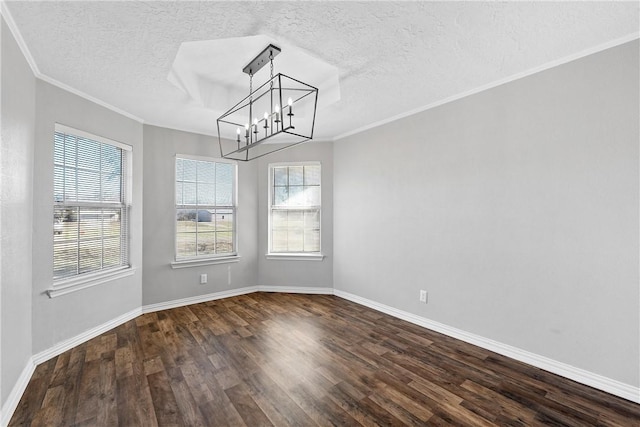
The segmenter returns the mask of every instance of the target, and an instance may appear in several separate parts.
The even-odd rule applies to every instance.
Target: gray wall
[[[639,254],[639,129],[638,40],[341,140],[334,144],[334,253],[334,284],[335,288],[633,385],[639,386],[640,335]],[[429,305],[418,303],[419,288],[429,291]]]
[[[268,286],[328,287],[333,287],[333,142],[310,142],[259,159],[258,166],[259,229],[258,240],[258,284]],[[268,248],[268,167],[269,163],[290,162],[302,162],[304,161],[320,161],[322,174],[321,189],[322,210],[321,217],[321,239],[322,253],[326,256],[322,261],[278,260],[265,258]]]
[[[0,184],[0,293],[1,309],[0,330],[1,346],[0,363],[2,383],[0,393],[0,406],[4,404],[32,353],[31,295],[32,237],[32,198],[35,96],[35,79],[5,22],[1,18],[1,112]]]
[[[144,180],[145,184],[144,203],[144,253],[143,262],[144,278],[143,305],[163,302],[248,286],[254,286],[257,282],[256,238],[257,230],[257,185],[256,168],[253,163],[238,163],[238,199],[237,216],[238,244],[240,259],[239,263],[213,265],[175,269],[171,268],[170,263],[174,260],[175,204],[175,154],[183,154],[203,156],[215,158],[220,156],[217,141],[212,137],[152,126],[144,125],[145,156],[144,161]],[[208,273],[208,284],[200,285],[200,273]]]
[[[33,293],[32,298],[33,320],[33,354],[49,348],[56,344],[140,307],[142,298],[142,164],[143,160],[142,139],[143,125],[85,99],[37,79],[36,90],[36,111],[33,206],[35,214],[33,220]],[[133,187],[131,217],[131,263],[137,270],[134,275],[51,299],[44,292],[52,286],[53,264],[52,248],[53,240],[53,139],[55,122],[100,136],[131,145],[133,149]]]

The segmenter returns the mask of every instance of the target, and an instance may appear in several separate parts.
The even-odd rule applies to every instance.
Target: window
[[[269,166],[269,254],[314,254],[319,255],[321,250],[320,228],[321,206],[321,167],[318,162],[297,164],[274,164]]]
[[[132,147],[56,124],[54,138],[54,198],[53,237],[54,280],[73,277],[89,273],[129,267],[129,228],[128,224],[129,162]]]
[[[182,156],[176,156],[176,260],[200,258],[214,258],[236,254],[236,164],[219,160],[212,161]]]

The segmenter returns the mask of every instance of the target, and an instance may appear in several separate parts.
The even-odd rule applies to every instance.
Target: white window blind
[[[177,156],[176,161],[176,260],[199,258],[214,258],[236,254],[236,164],[217,160],[213,161]]]
[[[269,254],[320,253],[321,247],[320,231],[321,203],[321,167],[319,163],[303,163],[305,164],[269,165],[269,173],[270,191],[269,198]]]
[[[54,261],[53,279],[67,278],[84,274],[120,268],[129,266],[129,233],[128,178],[130,147],[57,124],[54,136],[54,241],[53,245]]]

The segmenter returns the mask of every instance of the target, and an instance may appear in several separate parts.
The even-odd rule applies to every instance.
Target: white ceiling
[[[315,139],[332,139],[518,75],[638,36],[639,24],[639,2],[252,2],[174,1],[137,2],[58,2],[7,1],[5,5],[34,61],[40,76],[50,81],[54,80],[152,124],[214,135],[217,113],[197,103],[167,79],[181,43],[261,35],[287,46],[291,46],[338,69],[340,100],[318,110]],[[232,50],[223,54],[216,52],[212,62],[247,62],[258,53]],[[279,69],[275,58],[276,70],[305,81],[304,69]],[[237,69],[237,85],[248,85],[248,76]],[[224,110],[231,105],[222,105],[217,109]]]

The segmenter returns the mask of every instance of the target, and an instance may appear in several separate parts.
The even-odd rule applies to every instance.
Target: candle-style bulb
[[[268,113],[266,112],[265,111],[264,116],[265,121],[268,120]]]
[[[275,105],[274,109],[277,114],[280,110],[280,108],[278,104],[275,104]]]
[[[240,135],[240,129],[238,126],[237,131],[237,135]]]
[[[258,119],[256,118],[254,118],[254,125],[257,125],[258,123]]]
[[[238,126],[237,131],[237,142],[240,142],[240,129]]]
[[[293,102],[291,97],[289,97],[288,100],[288,106],[291,107],[293,103]]]

